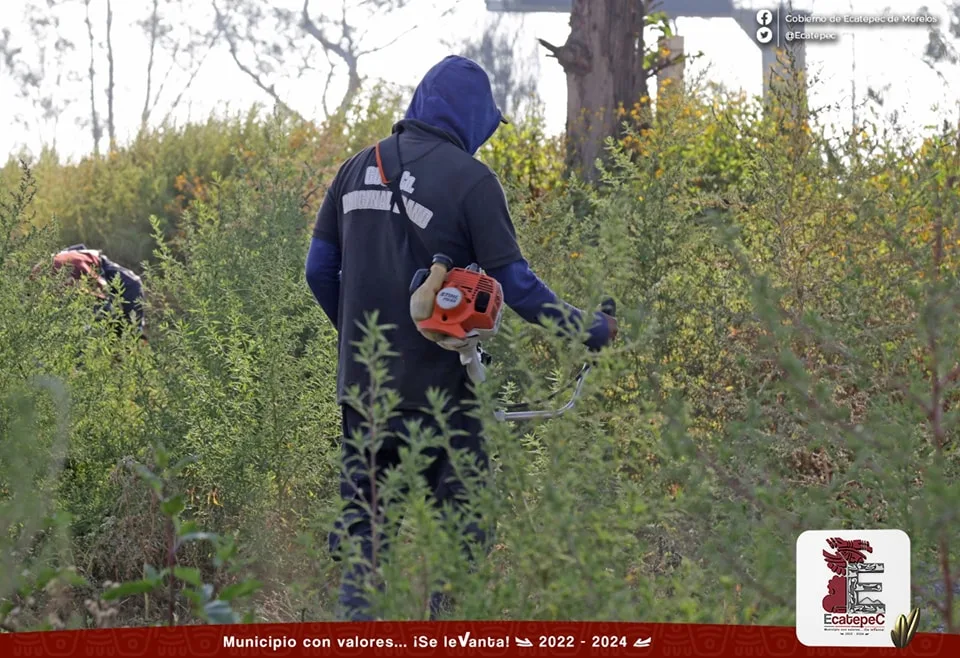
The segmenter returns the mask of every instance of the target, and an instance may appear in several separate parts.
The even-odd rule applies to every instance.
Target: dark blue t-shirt
[[[347,389],[358,384],[365,391],[368,383],[366,367],[356,362],[354,343],[363,339],[367,314],[377,310],[380,325],[394,325],[385,333],[396,356],[388,359],[390,382],[386,385],[401,394],[401,409],[417,409],[427,405],[427,389],[435,386],[457,400],[466,396],[468,379],[457,353],[442,348],[421,336],[409,314],[409,284],[416,270],[430,266],[421,247],[413,243],[399,212],[390,210],[391,191],[382,183],[372,146],[344,162],[327,192],[313,232],[316,238],[339,245],[342,256],[338,320],[339,354],[337,393],[341,404]],[[411,223],[429,254],[443,253],[452,258],[455,268],[475,263],[487,271],[522,259],[502,186],[490,168],[471,156],[456,136],[410,118],[396,124],[402,161],[400,187]]]

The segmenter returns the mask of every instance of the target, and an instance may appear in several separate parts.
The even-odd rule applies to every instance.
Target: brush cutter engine
[[[485,377],[485,366],[491,358],[482,350],[481,343],[493,337],[499,330],[503,308],[503,293],[500,284],[474,264],[466,268],[451,268],[450,258],[437,254],[430,270],[422,269],[415,274],[411,286],[411,315],[422,335],[446,349],[459,353],[461,362],[474,382],[482,382]]]
[[[452,259],[442,254],[435,254],[430,269],[417,270],[411,282],[410,315],[423,336],[444,348],[459,353],[461,362],[473,382],[479,383],[485,380],[485,368],[491,359],[482,349],[480,342],[492,338],[499,330],[504,305],[502,288],[498,281],[486,274],[475,263],[466,268],[452,268]],[[518,421],[551,418],[562,415],[571,408],[580,396],[590,365],[585,363],[573,380],[574,390],[570,400],[560,408],[533,410],[528,403],[513,404],[495,412],[495,419],[502,421]],[[616,307],[611,298],[603,303],[602,311],[615,317]]]

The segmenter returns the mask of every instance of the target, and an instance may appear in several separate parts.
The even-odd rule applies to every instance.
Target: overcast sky
[[[868,87],[889,86],[884,112],[897,108],[903,119],[917,126],[942,121],[948,109],[955,118],[960,88],[946,86],[920,59],[927,38],[924,26],[841,27],[838,41],[808,45],[808,70],[818,80],[811,93],[813,104],[836,107],[825,120],[850,125],[854,83],[861,101]],[[408,9],[387,21],[370,23],[370,43],[390,41],[398,32],[417,26],[415,30],[392,46],[361,59],[362,73],[371,78],[412,85],[437,60],[450,53],[444,42],[463,40],[480,33],[488,17],[484,0],[411,0]],[[760,50],[734,20],[680,18],[677,23],[688,53],[701,51],[704,56],[689,67],[693,77],[707,70],[712,80],[753,95],[762,92]],[[114,47],[117,53],[117,123],[121,142],[129,138],[137,129],[143,98],[143,75],[147,54],[147,40],[133,22],[147,15],[149,0],[114,1]],[[180,122],[205,118],[213,111],[246,109],[255,102],[270,102],[237,68],[224,47],[212,50],[175,118]],[[550,131],[561,132],[565,118],[566,82],[560,66],[537,47],[536,37],[561,45],[569,32],[568,15],[560,13],[510,15],[522,28],[520,48],[539,56],[539,91],[544,101]],[[53,139],[50,127],[25,132],[14,126],[13,116],[30,112],[25,104],[9,101],[13,95],[9,80],[2,79],[0,93],[0,149],[10,153],[24,146],[32,150]],[[61,154],[75,159],[92,149],[90,130],[77,126],[76,118],[87,113],[89,92],[82,82],[64,86],[63,93],[80,95],[79,101],[63,117],[55,134]],[[851,11],[857,14],[878,13],[889,7],[898,12],[913,13],[924,3],[946,20],[944,3],[938,0],[922,3],[903,0],[814,0],[794,5],[832,14]],[[322,118],[320,99],[323,76],[278,85],[293,106],[307,116]],[[88,54],[82,2],[77,1],[64,28],[78,45],[73,64],[85,69]],[[4,11],[0,24],[15,35],[24,33],[21,22],[25,5],[45,0],[2,0]],[[301,8],[302,0],[263,0],[268,4]],[[747,0],[742,5],[756,10],[769,4]],[[93,0],[94,12],[102,12],[102,0]],[[960,82],[960,68],[948,74]],[[99,100],[99,111],[105,115],[105,100]],[[442,9],[452,9],[448,16],[438,18]],[[341,90],[346,80],[337,79]],[[313,2],[318,8],[327,2]],[[821,26],[809,29],[835,29]],[[95,28],[101,30],[102,18]]]

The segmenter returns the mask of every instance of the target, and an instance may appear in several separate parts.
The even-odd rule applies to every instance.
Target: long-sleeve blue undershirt
[[[307,257],[305,267],[306,280],[311,291],[334,327],[338,327],[338,319],[340,284],[341,258],[340,248],[337,244],[313,237]]]
[[[562,332],[570,331],[569,322],[581,324],[583,315],[580,310],[562,301],[558,297],[531,269],[527,261],[522,259],[487,272],[501,284],[504,296],[504,303],[516,312],[526,321],[532,323],[540,323],[541,318],[549,318],[559,323]],[[598,311],[592,325],[588,331],[589,337],[585,344],[592,349],[599,349],[609,340],[609,327],[604,317]]]
[[[550,318],[557,322],[563,331],[570,331],[569,323],[582,323],[582,312],[571,305],[561,302],[555,293],[531,270],[527,261],[522,259],[487,272],[502,285],[505,303],[529,323],[540,323],[541,318]],[[337,327],[340,285],[341,254],[338,245],[313,237],[306,261],[306,280],[314,296],[333,325]],[[599,349],[609,340],[609,328],[603,316],[598,312],[591,327],[586,345],[592,349]]]

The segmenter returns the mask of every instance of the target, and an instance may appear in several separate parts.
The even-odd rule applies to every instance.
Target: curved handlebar
[[[564,406],[555,409],[514,411],[498,410],[493,413],[497,421],[519,421],[537,419],[546,419],[559,417],[574,407],[576,401],[581,395],[585,380],[590,371],[590,363],[585,363],[575,377],[575,387],[570,399]],[[607,298],[602,302],[600,310],[612,317],[616,317],[616,302],[611,298]]]
[[[561,416],[567,411],[572,409],[577,399],[580,397],[585,379],[590,370],[590,364],[585,364],[581,369],[575,379],[575,387],[570,399],[564,406],[556,409],[544,410],[510,411],[498,410],[494,412],[495,418],[499,421],[512,421],[553,418]]]

